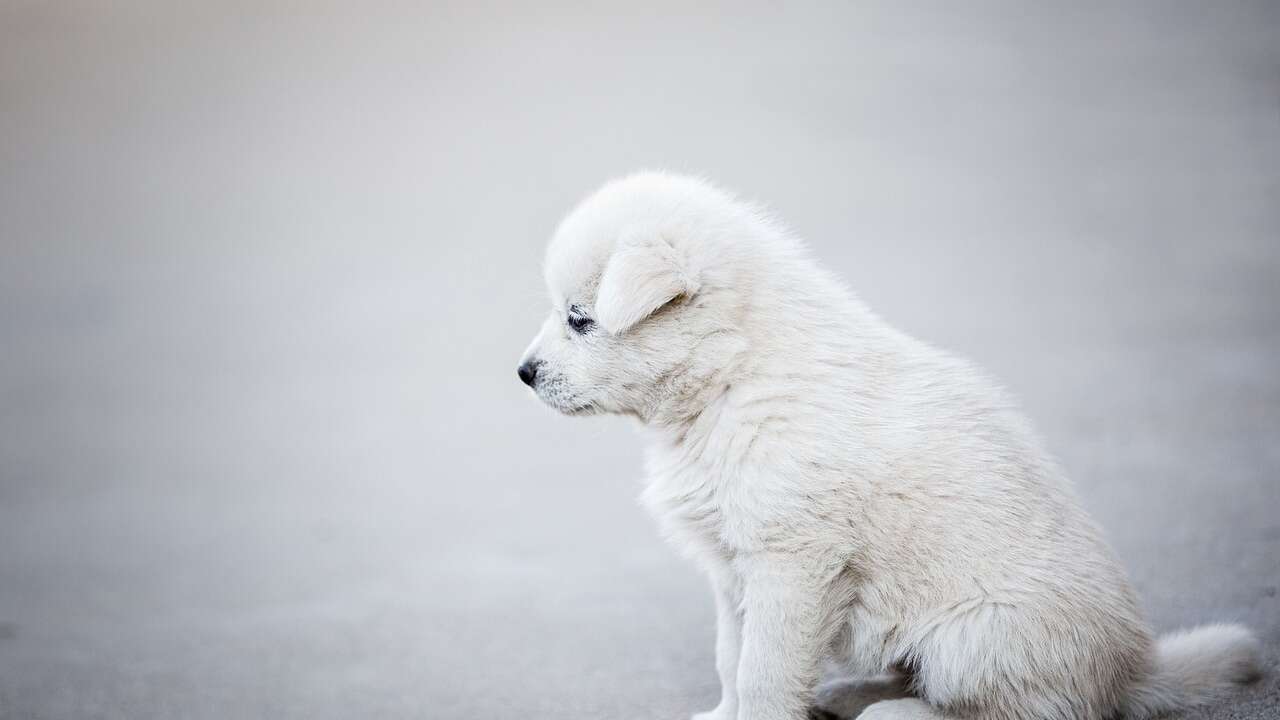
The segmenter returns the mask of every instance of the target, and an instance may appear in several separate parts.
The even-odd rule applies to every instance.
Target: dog
[[[544,269],[553,309],[522,359],[517,374],[544,403],[568,415],[611,413],[635,416],[650,432],[643,500],[669,538],[707,571],[717,609],[716,666],[723,693],[718,706],[694,720],[800,720],[815,706],[839,716],[878,720],[1098,720],[1152,717],[1199,705],[1259,675],[1259,644],[1245,627],[1213,624],[1153,640],[1122,567],[1007,393],[980,370],[888,326],[811,258],[802,244],[771,216],[700,179],[647,171],[610,182],[583,201],[561,222],[548,245]]]

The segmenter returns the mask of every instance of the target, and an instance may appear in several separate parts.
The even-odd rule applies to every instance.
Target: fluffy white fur
[[[718,610],[717,661],[723,699],[702,720],[796,720],[815,702],[840,715],[867,718],[1097,719],[1150,717],[1201,703],[1258,672],[1258,643],[1238,625],[1207,626],[1153,642],[1124,573],[1073,491],[1007,395],[980,370],[889,327],[811,259],[800,243],[760,211],[697,179],[644,172],[609,183],[568,214],[549,245],[545,270],[554,308],[525,356],[537,369],[536,394],[565,413],[620,412],[638,417],[652,432],[643,500],[672,540],[696,559],[710,576]],[[565,323],[569,312],[593,320],[581,334]],[[838,676],[819,686],[825,662]]]

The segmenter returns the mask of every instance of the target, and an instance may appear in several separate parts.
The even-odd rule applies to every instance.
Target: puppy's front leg
[[[721,700],[715,709],[694,715],[692,720],[736,720],[738,709],[737,679],[742,627],[741,602],[742,598],[740,584],[732,569],[725,564],[719,564],[708,571],[715,596],[717,618],[716,667],[721,685]]]
[[[738,720],[804,720],[817,678],[821,651],[825,638],[821,637],[825,610],[821,607],[822,587],[797,558],[784,557],[757,563],[745,574],[743,632],[737,682],[739,705]]]

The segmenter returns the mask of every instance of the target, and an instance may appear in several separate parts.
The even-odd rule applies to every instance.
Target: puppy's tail
[[[1201,705],[1218,697],[1234,686],[1260,678],[1260,644],[1250,631],[1243,626],[1232,624],[1213,624],[1176,632],[1160,637],[1156,644],[1153,674],[1133,690],[1128,700],[1126,719],[1152,718]]]

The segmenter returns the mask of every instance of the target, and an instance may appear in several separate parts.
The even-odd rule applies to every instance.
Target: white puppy
[[[545,271],[554,308],[524,357],[519,375],[549,405],[568,414],[619,413],[635,416],[653,430],[643,499],[672,539],[710,574],[718,610],[717,665],[723,689],[719,706],[699,719],[788,720],[802,719],[813,701],[834,713],[871,718],[978,718],[994,720],[1145,718],[1198,704],[1258,673],[1258,644],[1246,629],[1231,625],[1208,626],[1152,641],[1123,570],[1009,397],[979,370],[887,326],[808,256],[801,244],[762,212],[697,179],[645,172],[609,183],[568,214],[548,246]],[[831,657],[849,679],[814,688]]]

